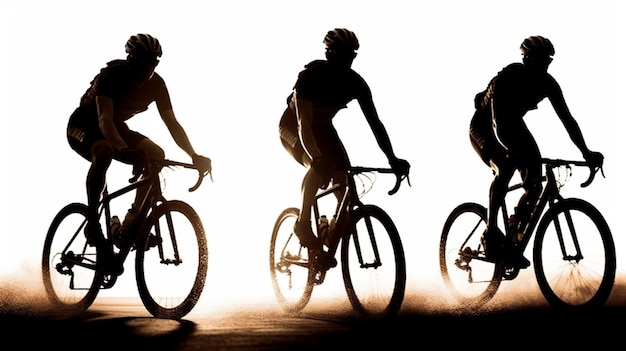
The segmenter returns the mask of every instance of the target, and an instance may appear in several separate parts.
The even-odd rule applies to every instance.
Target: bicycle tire
[[[139,240],[137,244],[135,266],[137,284],[140,297],[147,310],[155,317],[165,319],[181,319],[193,309],[200,297],[205,285],[208,263],[208,251],[205,233],[200,217],[190,205],[181,201],[174,200],[165,202],[154,208],[140,232]],[[155,247],[149,247],[151,233],[161,242]]]
[[[74,314],[83,312],[91,306],[97,296],[104,276],[96,268],[97,257],[95,248],[87,245],[84,229],[87,219],[87,205],[79,203],[71,203],[60,210],[54,218],[48,230],[44,244],[42,259],[42,268],[43,282],[47,296],[55,308],[66,314]]]
[[[538,226],[533,249],[533,256],[536,279],[545,298],[553,306],[558,308],[571,309],[593,308],[602,306],[608,298],[612,290],[615,278],[616,262],[615,246],[609,227],[601,213],[591,204],[583,200],[573,198],[560,201],[546,212]],[[576,230],[577,244],[581,254],[577,256],[572,237],[572,233],[564,220],[568,213]],[[562,246],[557,242],[555,226],[559,225],[563,234],[564,241]],[[566,250],[563,255],[559,253],[562,249]]]
[[[281,212],[276,221],[271,236],[269,255],[269,267],[273,290],[278,301],[283,310],[288,313],[298,313],[307,305],[311,297],[314,285],[314,270],[309,259],[309,250],[301,245],[299,240],[293,231],[294,225],[300,213],[300,209],[291,207]]]
[[[440,271],[445,285],[451,294],[463,307],[472,309],[480,307],[492,299],[501,284],[503,273],[502,264],[485,261],[484,248],[481,242],[481,238],[486,228],[487,222],[487,211],[485,207],[477,203],[467,202],[459,205],[450,213],[444,225],[441,236],[439,250]]]
[[[363,205],[350,214],[351,223],[348,235],[344,235],[341,246],[341,259],[343,279],[349,300],[354,310],[362,316],[375,318],[395,316],[400,309],[404,298],[406,282],[406,266],[403,246],[397,229],[392,220],[385,211],[374,205]]]

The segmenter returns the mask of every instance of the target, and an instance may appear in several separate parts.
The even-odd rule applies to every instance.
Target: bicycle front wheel
[[[208,260],[208,252],[205,232],[200,218],[194,209],[186,203],[181,201],[167,201],[155,208],[148,218],[137,245],[135,268],[139,294],[144,305],[149,312],[157,318],[180,319],[189,313],[196,304],[200,297],[204,287],[207,272]]]
[[[354,309],[360,314],[367,317],[386,317],[396,315],[400,308],[404,298],[406,279],[406,273],[405,258],[401,240],[395,225],[389,216],[379,207],[372,205],[365,205],[350,213],[351,224],[348,235],[343,237],[341,249],[341,257],[343,278],[348,297]]]
[[[588,202],[578,199],[567,199],[559,202],[547,211],[539,225],[535,239],[533,254],[535,273],[539,286],[545,298],[553,307],[572,308],[601,307],[609,297],[615,280],[616,260],[614,242],[608,225],[599,211]]]
[[[447,218],[442,231],[439,250],[440,270],[444,283],[456,300],[460,302],[463,307],[476,308],[485,304],[494,296],[499,287],[502,280],[502,270],[501,265],[485,260],[484,249],[481,238],[487,226],[487,211],[485,207],[476,203],[463,203],[455,208]]]
[[[309,301],[314,287],[314,270],[308,256],[309,250],[302,246],[293,229],[299,215],[299,208],[286,208],[279,216],[274,226],[270,243],[269,266],[274,293],[281,307],[288,313],[296,313],[301,311]]]
[[[87,206],[79,203],[73,203],[64,207],[54,218],[49,228],[44,244],[42,259],[42,265],[43,281],[46,293],[53,305],[63,312],[72,314],[82,312],[91,306],[99,291],[103,277],[96,269],[96,249],[87,245],[84,229],[87,221]]]

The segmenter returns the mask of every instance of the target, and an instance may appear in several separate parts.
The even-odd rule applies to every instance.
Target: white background
[[[623,163],[622,104],[626,95],[624,60],[625,11],[621,1],[390,1],[184,1],[20,1],[2,1],[0,12],[2,53],[1,78],[3,169],[0,259],[0,280],[4,287],[16,285],[31,292],[41,289],[40,256],[47,227],[58,210],[67,203],[86,200],[84,185],[88,164],[70,149],[64,136],[67,120],[94,75],[110,60],[125,57],[124,44],[131,34],[148,33],[160,39],[164,53],[157,71],[167,82],[175,112],[197,151],[213,159],[214,182],[205,182],[198,192],[188,194],[185,189],[194,183],[193,174],[183,171],[168,173],[167,197],[188,200],[203,218],[210,247],[210,292],[253,299],[256,294],[272,293],[266,266],[268,245],[273,224],[282,208],[299,205],[300,180],[304,172],[281,147],[276,128],[298,71],[309,61],[323,57],[322,39],[327,30],[343,26],[356,32],[362,46],[353,66],[370,84],[381,118],[387,127],[397,155],[412,162],[411,187],[404,186],[392,198],[384,194],[393,185],[393,179],[382,175],[367,200],[387,209],[400,230],[407,256],[409,289],[425,289],[440,284],[436,254],[441,227],[451,209],[462,201],[486,202],[491,175],[470,146],[466,129],[473,112],[473,98],[504,65],[521,60],[519,45],[526,36],[543,35],[553,41],[557,52],[550,71],[561,85],[570,108],[582,128],[590,149],[604,152],[606,178],[600,178],[587,190],[577,187],[587,174],[585,169],[577,170],[563,194],[582,197],[594,203],[605,215],[618,244],[618,275],[623,271]],[[336,121],[355,164],[384,166],[387,162],[376,146],[356,103],[338,114]],[[580,158],[547,100],[526,118],[545,156]],[[129,122],[162,146],[169,158],[188,161],[185,154],[175,145],[158,117],[155,105]],[[109,172],[109,187],[125,186],[131,167],[114,163]],[[130,264],[127,275],[109,294],[136,295]],[[122,215],[130,200],[116,210]]]

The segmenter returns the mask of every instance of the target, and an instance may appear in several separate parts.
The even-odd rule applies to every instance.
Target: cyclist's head
[[[335,28],[335,29],[328,31],[324,38],[323,42],[326,48],[326,56],[329,61],[337,64],[344,65],[349,67],[357,54],[356,51],[359,47],[358,39],[354,32],[351,31],[344,28]]]
[[[552,57],[555,53],[554,47],[550,40],[541,36],[530,36],[523,41],[520,47],[523,57],[523,63],[532,68],[536,68],[542,70],[546,70],[548,66],[552,61]]]
[[[137,34],[131,36],[126,43],[125,48],[126,53],[128,53],[128,58],[131,62],[139,64],[144,64],[156,66],[158,63],[158,59],[162,54],[162,49],[159,40],[148,34]]]

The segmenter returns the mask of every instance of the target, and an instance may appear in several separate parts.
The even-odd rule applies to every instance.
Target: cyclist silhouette
[[[308,247],[321,264],[327,267],[336,266],[336,259],[322,249],[322,244],[312,231],[311,222],[311,207],[318,189],[327,186],[332,178],[337,184],[345,184],[349,162],[347,153],[331,121],[338,111],[346,107],[347,103],[356,99],[377,140],[379,146],[387,157],[391,167],[399,174],[408,176],[410,166],[408,162],[395,156],[388,134],[377,113],[369,86],[363,78],[350,67],[357,54],[359,43],[357,37],[352,31],[342,28],[337,28],[327,32],[324,38],[326,60],[315,60],[307,64],[299,74],[292,92],[287,99],[287,105],[279,124],[280,139],[285,148],[297,162],[308,168],[302,182],[302,203],[299,217],[295,225],[294,230],[302,245]]]
[[[138,175],[148,172],[159,172],[154,169],[147,170],[147,159],[163,160],[165,156],[163,149],[143,134],[130,130],[126,122],[138,113],[145,111],[151,103],[155,102],[161,117],[178,146],[190,156],[194,165],[207,172],[211,172],[211,159],[197,154],[191,144],[185,131],[176,119],[165,82],[154,70],[163,51],[158,40],[147,33],[130,36],[125,46],[127,58],[110,61],[91,82],[89,87],[81,98],[79,105],[70,117],[67,127],[67,137],[71,148],[91,163],[87,176],[86,183],[89,210],[87,226],[85,232],[89,245],[96,247],[105,256],[97,262],[104,264],[104,268],[109,269],[117,273],[121,272],[121,267],[109,267],[114,255],[112,243],[104,237],[102,229],[97,221],[97,206],[106,182],[106,173],[113,159],[133,165],[133,174]],[[140,204],[132,204],[122,225],[122,229],[131,225],[135,209]],[[140,188],[136,193],[135,203],[142,198],[144,191]]]
[[[540,149],[523,119],[527,112],[537,108],[537,104],[545,98],[548,98],[574,144],[581,152],[585,160],[594,165],[602,165],[603,155],[588,149],[578,124],[570,112],[558,83],[547,71],[555,51],[550,40],[541,36],[530,36],[523,41],[520,48],[523,56],[522,63],[513,63],[503,68],[490,82],[485,90],[475,96],[475,112],[470,124],[469,133],[471,144],[482,160],[494,170],[494,178],[489,191],[488,228],[484,236],[486,256],[492,259],[509,258],[509,248],[505,242],[503,234],[497,228],[497,214],[503,203],[508,184],[516,169],[521,176],[525,191],[519,200],[514,214],[509,218],[508,226],[517,230],[523,228],[542,190],[542,184],[531,180],[542,177]],[[530,262],[520,254],[513,258],[521,267],[526,268]]]

